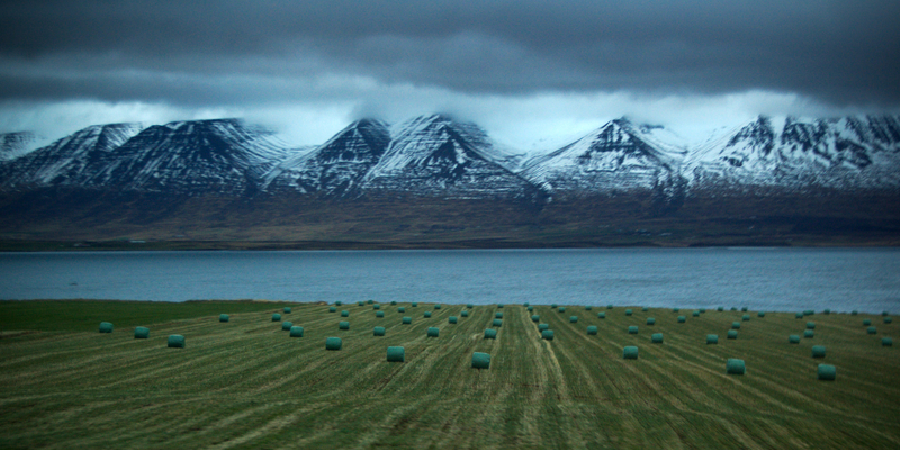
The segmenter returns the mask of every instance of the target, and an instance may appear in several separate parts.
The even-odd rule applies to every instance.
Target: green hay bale
[[[392,306],[396,306],[397,304],[398,303],[394,300],[392,300],[391,302],[390,300],[390,305]]]
[[[292,326],[290,329],[289,333],[289,337],[303,337],[305,329],[301,326]]]
[[[814,332],[811,330],[805,330],[803,333],[803,338],[813,338],[814,336]]]
[[[823,345],[813,345],[811,348],[811,354],[812,358],[817,359],[825,358],[826,356],[826,347]]]
[[[884,346],[892,346],[892,338],[890,337],[882,337],[881,342],[883,347]]]
[[[608,304],[606,307],[606,309],[611,309],[609,310],[613,309],[613,305],[612,304]]]
[[[495,318],[500,319],[504,318],[503,317],[503,313],[502,312],[499,312],[495,313]]]
[[[792,344],[799,344],[800,342],[800,336],[798,335],[790,335],[789,338],[789,343]]]
[[[503,323],[502,319],[494,319],[492,325],[495,327],[502,327],[502,323]]]
[[[741,325],[740,322],[732,322],[731,327],[733,329],[739,329]]]
[[[490,355],[486,353],[478,352],[474,352],[472,357],[471,364],[471,368],[476,369],[489,369],[490,363]]]
[[[349,310],[342,310],[340,315],[342,316],[340,317],[349,317],[350,315],[350,314]]]
[[[226,314],[220,314],[219,317],[219,322],[222,323],[228,323],[229,321],[229,316]]]
[[[629,326],[628,329],[628,334],[638,334],[639,332],[638,326]]]
[[[892,318],[890,317],[883,317],[883,324],[891,324],[892,322]]]
[[[543,330],[541,333],[541,339],[543,340],[552,341],[554,336],[552,330],[546,329],[548,330]]]
[[[178,348],[185,349],[185,339],[183,335],[170,335],[168,338],[168,347],[173,348]]]
[[[330,307],[329,309],[329,313],[336,313],[337,311],[336,307]]]
[[[350,328],[350,323],[345,321],[339,323],[339,329],[342,330],[349,330]]]
[[[836,366],[829,364],[818,364],[817,370],[818,380],[827,381],[832,381],[836,380]]]
[[[530,302],[524,302],[523,305],[524,307],[528,307],[530,306]]]
[[[337,306],[342,306],[342,301],[338,300],[334,302],[334,305]]]
[[[540,316],[538,315],[532,315],[531,318],[532,322],[535,323],[539,323],[540,321]]]
[[[290,307],[286,307],[284,308],[283,309],[283,313],[286,314],[291,314],[291,309]]]
[[[743,312],[744,312],[748,311],[748,307],[746,306],[742,306],[740,310]]]
[[[864,319],[862,323],[864,327],[865,326],[871,326],[872,322],[872,320],[870,319]]]
[[[364,306],[365,303],[362,301],[358,301],[357,304],[359,306]]]
[[[810,316],[815,314],[814,311],[815,310],[804,310],[803,312],[804,316]]]
[[[736,307],[732,307],[731,306],[730,311],[737,311],[737,308]]]
[[[467,310],[463,310],[460,312],[460,316],[463,317],[468,317],[469,315],[468,311]]]
[[[651,317],[652,318],[647,318],[646,323],[648,326],[652,326],[656,324],[656,319]]]
[[[280,322],[281,320],[281,315],[279,314],[273,314],[271,317],[271,321],[274,322]]]
[[[708,334],[706,337],[706,344],[718,344],[718,335],[712,334]]]
[[[530,312],[533,311],[533,307],[531,306],[529,306],[525,309]]]
[[[457,324],[458,322],[458,317],[456,316],[449,316],[448,320],[449,324]]]
[[[743,315],[741,319],[741,320],[745,322],[750,321],[750,316],[748,315]]]
[[[539,331],[543,331],[549,329],[549,324],[546,323],[542,323],[538,325],[538,329]]]
[[[858,310],[852,310],[851,315],[855,316],[858,315]]]
[[[340,351],[342,347],[342,339],[339,337],[327,337],[325,343],[325,347],[326,351]]]
[[[798,319],[802,319],[804,316],[802,312],[799,312],[795,314],[795,318]]]
[[[651,335],[651,343],[657,344],[661,344],[664,343],[664,335],[661,333],[655,333]]]
[[[570,316],[569,319],[569,323],[577,323],[578,321],[578,317],[576,316]]]
[[[411,305],[413,307],[417,307],[418,305],[418,303],[416,302],[412,302]]]
[[[585,306],[585,310],[592,310],[592,306],[588,305],[589,306]]]
[[[136,339],[147,339],[149,336],[149,328],[141,326],[139,326],[135,328],[135,332],[134,337]]]
[[[586,330],[587,334],[590,335],[597,335],[598,331],[597,327],[595,326],[588,326]]]
[[[403,314],[401,313],[405,313],[405,307],[399,307],[398,309],[397,307],[397,312]]]
[[[823,312],[824,315],[830,315],[830,309],[824,309]]]
[[[882,312],[882,316],[889,316],[890,314],[888,310],[883,310]]]
[[[699,308],[699,311],[701,314],[705,314],[706,313],[706,309],[705,308],[701,308],[700,310]]]
[[[426,331],[426,336],[429,337],[439,337],[440,329],[436,327],[428,327]]]
[[[566,312],[566,308],[564,307],[559,307],[558,310],[559,314],[560,312],[561,314]]]
[[[684,316],[678,316],[677,319],[677,323],[686,323],[686,317]]]
[[[378,310],[380,309],[380,305],[378,304],[374,304],[376,305],[372,305],[374,310]]]
[[[373,328],[373,336],[385,336],[386,334],[386,328],[382,326],[377,326]]]
[[[385,317],[385,312],[383,311],[376,311],[376,316],[377,318],[381,318]]]
[[[467,308],[469,309],[473,309],[474,308],[474,304],[467,304]]]
[[[764,311],[760,311],[757,313],[757,317],[762,318],[764,318],[766,314]]]
[[[677,313],[679,312],[679,308],[675,307],[677,308],[673,308],[672,311],[673,313]]]
[[[387,362],[405,362],[405,348],[402,346],[387,346],[387,354],[386,358]]]
[[[721,306],[720,305],[717,309],[717,311],[724,311],[724,308]]]
[[[733,375],[744,375],[746,372],[746,365],[744,360],[734,359],[728,359],[726,365],[726,373]]]
[[[649,308],[647,307],[642,307],[641,310],[642,311],[644,312],[649,311]]]
[[[412,324],[412,317],[406,316],[402,318],[402,323],[406,325]]]
[[[550,307],[552,309],[556,309],[558,307],[557,304],[551,304]]]
[[[292,324],[291,322],[284,322],[282,323],[281,324],[281,330],[284,331],[289,331]]]
[[[497,306],[496,304],[497,308],[504,308],[504,305],[502,304],[497,304]]]
[[[632,316],[632,313],[633,315],[632,309],[626,309],[625,312],[625,316]]]
[[[698,310],[694,310],[692,314],[693,317],[700,317],[700,311]]]
[[[814,322],[807,322],[806,324],[806,328],[809,329],[815,329],[816,325]]]
[[[623,359],[630,360],[637,360],[639,356],[639,348],[636,346],[623,346]]]
[[[442,305],[440,304],[435,304],[434,307],[435,310],[438,310],[442,308]]]
[[[369,300],[366,302],[370,305],[373,305],[374,303],[374,301],[370,299],[371,300]]]
[[[597,318],[601,319],[605,319],[606,317],[605,313],[603,312],[601,312],[597,314]]]
[[[497,336],[497,330],[492,328],[486,328],[484,334],[484,339],[493,339],[495,340]]]
[[[877,332],[876,327],[872,326],[868,327],[867,327],[866,331],[868,335],[873,335],[877,334]]]
[[[431,318],[432,316],[432,312],[430,311],[425,311],[423,315],[424,318]]]
[[[736,340],[738,336],[738,332],[735,330],[729,330],[727,333],[727,339],[730,340]]]

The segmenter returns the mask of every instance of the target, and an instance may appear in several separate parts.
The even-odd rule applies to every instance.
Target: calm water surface
[[[606,304],[685,308],[747,306],[753,309],[780,311],[829,308],[840,311],[856,309],[866,312],[900,311],[900,248],[850,248],[824,249],[798,248],[740,249],[710,248],[698,249],[491,250],[483,251],[237,252],[164,252],[0,253],[0,299],[61,299],[80,298],[182,301],[192,299],[273,299],[299,301],[354,301],[367,299],[481,304],[530,302],[534,304],[602,305]]]

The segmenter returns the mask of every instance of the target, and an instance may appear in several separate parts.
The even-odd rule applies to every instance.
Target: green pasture
[[[717,311],[713,308],[694,318],[691,310],[641,309],[641,305],[615,308],[568,306],[563,314],[547,305],[475,306],[463,317],[464,305],[442,305],[380,302],[381,319],[371,305],[348,299],[331,314],[328,306],[306,303],[236,302],[0,301],[0,449],[189,448],[232,449],[379,449],[383,448],[488,449],[698,449],[900,449],[900,358],[895,347],[882,345],[882,337],[896,337],[898,323],[884,324],[881,315],[819,314],[795,318],[795,312]],[[305,327],[303,337],[292,337],[271,316],[279,312],[282,321]],[[818,381],[816,369],[820,363],[836,366],[836,381]],[[743,359],[747,373],[733,376],[725,372],[728,359]],[[404,346],[405,362],[386,362],[387,347]],[[471,369],[474,352],[490,354],[489,369]],[[814,321],[814,336],[791,345],[788,336],[801,334]],[[341,337],[341,351],[325,351],[326,337]],[[169,335],[184,335],[185,349],[168,348]],[[638,346],[638,360],[623,360],[624,346]],[[554,340],[542,340],[537,325],[548,323]],[[812,345],[826,346],[826,357],[813,359]],[[136,326],[148,327],[149,338],[135,339]],[[98,333],[100,321],[113,323],[113,333]],[[726,338],[733,322],[741,322],[735,339]],[[868,334],[862,320],[870,318],[877,334]],[[484,339],[486,327],[497,330],[496,339]],[[718,345],[706,345],[708,334],[718,334]],[[438,327],[438,337],[426,337],[428,327]],[[503,312],[502,326],[494,326],[495,313]],[[373,336],[375,326],[385,327],[385,336]],[[663,343],[650,343],[656,332],[664,335]],[[219,314],[229,314],[229,323],[219,323]],[[350,322],[350,330],[339,330],[341,321]],[[587,335],[588,326],[596,327],[597,335]],[[629,334],[628,326],[638,326],[638,334]]]

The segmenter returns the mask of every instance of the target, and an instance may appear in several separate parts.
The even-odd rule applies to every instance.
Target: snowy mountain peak
[[[33,144],[37,139],[34,133],[25,131],[27,132],[17,132],[0,134],[0,162],[12,160],[26,154],[30,151]]]

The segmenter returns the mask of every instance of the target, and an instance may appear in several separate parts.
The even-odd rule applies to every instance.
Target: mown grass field
[[[555,332],[552,342],[541,340],[530,314],[522,305],[476,306],[454,326],[447,319],[459,315],[466,305],[380,304],[386,316],[378,319],[372,306],[351,301],[329,314],[329,305],[267,303],[253,311],[223,302],[187,315],[174,304],[157,304],[159,312],[139,317],[100,301],[60,312],[45,302],[1,302],[3,333],[0,348],[0,449],[152,448],[273,449],[316,448],[496,448],[541,449],[696,448],[761,449],[900,448],[900,358],[895,347],[881,346],[882,336],[897,337],[900,323],[882,324],[882,316],[834,314],[795,319],[793,314],[708,310],[698,318],[686,310],[632,308],[633,316],[624,316],[625,307],[567,307],[564,314],[546,305],[534,305],[534,313]],[[110,335],[69,325],[104,314],[116,327]],[[306,328],[304,337],[292,337],[270,318],[285,305],[293,309],[281,319]],[[469,368],[473,351],[491,354],[489,370]],[[837,366],[836,381],[817,381],[819,362]],[[387,346],[405,346],[404,363],[386,363]],[[496,341],[482,339],[498,311],[504,314]],[[746,375],[726,375],[726,359],[744,359]],[[788,335],[801,334],[809,321],[815,322],[814,337],[790,345]],[[639,360],[623,360],[622,350],[625,345],[639,345]],[[185,335],[185,349],[167,348],[169,334]],[[325,338],[342,337],[342,351],[325,351]],[[827,346],[826,359],[811,358],[813,344]],[[149,339],[134,339],[135,325],[150,327]],[[725,339],[732,322],[741,322],[737,340]],[[40,317],[23,317],[22,304],[41,310]],[[871,319],[878,334],[867,335],[862,320]],[[651,333],[664,333],[664,344],[650,344]],[[705,345],[706,334],[719,334],[719,345]],[[374,326],[386,326],[386,337],[372,336]],[[429,326],[440,327],[438,338],[425,337]],[[230,323],[218,322],[218,313],[230,314]],[[337,329],[341,320],[350,321],[350,331]],[[598,335],[586,335],[588,325],[598,326]],[[629,325],[640,327],[637,336],[626,333]],[[414,318],[411,325],[402,325],[404,315]],[[688,316],[684,324],[675,323],[678,315]],[[656,326],[645,325],[648,317],[656,318]]]

